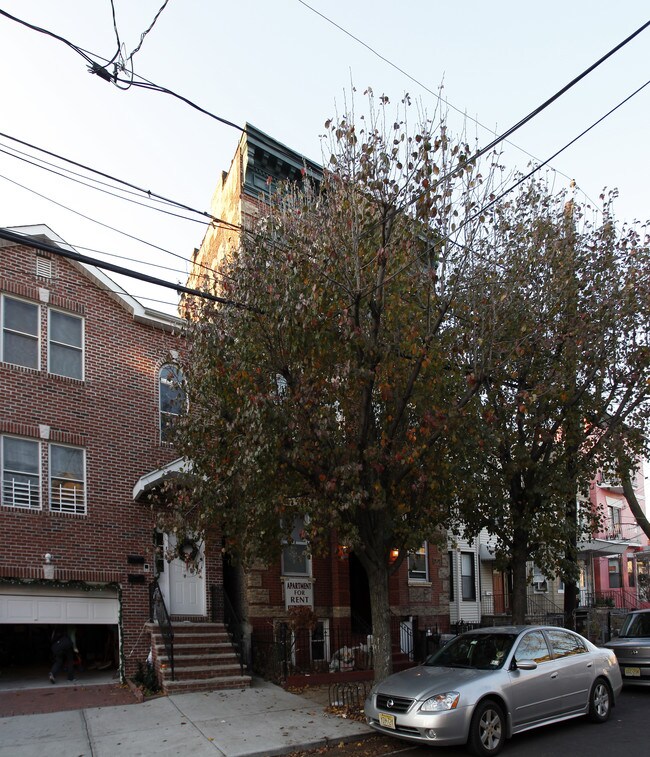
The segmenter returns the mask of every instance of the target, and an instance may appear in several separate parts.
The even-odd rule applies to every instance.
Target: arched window
[[[161,367],[159,374],[160,420],[161,441],[169,441],[174,423],[183,410],[185,405],[184,377],[181,370],[175,364],[166,364]]]

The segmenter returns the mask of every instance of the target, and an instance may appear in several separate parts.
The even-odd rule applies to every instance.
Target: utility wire
[[[153,28],[159,17],[165,8],[169,0],[164,0],[162,6],[160,7],[150,25],[141,35],[139,43],[135,49],[131,53],[128,57],[130,61],[133,57],[141,48],[145,38],[147,35]]]
[[[179,293],[187,294],[241,309],[261,313],[258,309],[239,302],[220,297],[211,293],[177,284],[129,269],[119,266],[63,248],[57,245],[45,242],[32,236],[14,232],[9,229],[0,227],[0,238],[18,245],[28,246],[85,264],[109,271],[148,283],[174,290]]]
[[[445,98],[422,82],[358,37],[326,15],[303,0],[298,0],[299,3],[309,10],[368,50],[372,54],[403,75],[447,106],[465,118],[468,118],[478,126],[489,132],[522,152],[535,161],[539,161],[539,159],[523,148],[503,137],[499,137],[497,132],[471,116],[466,112],[455,106]],[[572,178],[560,170],[552,168],[564,177],[571,180]],[[632,38],[632,36],[618,46],[620,47]],[[639,33],[645,27],[641,27],[633,36]],[[488,151],[492,147],[488,145],[484,150]],[[514,126],[513,131],[519,126]],[[613,53],[619,48],[615,48]]]
[[[648,80],[606,113],[540,164],[521,177],[513,184],[478,210],[468,218],[461,222],[453,232],[435,241],[437,245],[448,241],[454,244],[459,245],[452,238],[468,224],[478,218],[515,189],[527,180],[571,146],[644,89],[650,85],[650,80]],[[413,258],[387,277],[386,281],[394,278],[418,261],[420,256]],[[466,247],[466,252],[471,252]],[[367,292],[371,293],[372,289]]]
[[[50,151],[46,149],[25,141],[1,131],[0,136],[7,139],[45,154],[94,174],[101,176],[109,180],[127,187],[147,196],[153,198],[204,217],[222,226],[240,230],[239,226],[223,220],[205,211],[198,210],[190,206],[138,186],[130,182],[116,177]]]
[[[165,248],[148,241],[100,221],[55,200],[27,186],[4,175],[0,174],[0,178],[33,194],[54,204],[55,205],[91,222],[101,226],[114,232],[169,255],[185,260],[187,259]]]
[[[223,278],[229,278],[224,274],[216,271],[202,263],[196,262],[180,254],[167,249],[105,223],[91,217],[57,201],[50,197],[39,192],[0,173],[0,179],[3,179],[61,208],[114,232],[181,260],[186,263],[197,266],[206,270],[209,274],[193,274],[198,277],[202,276],[213,275]],[[139,262],[147,264],[144,260]]]
[[[474,162],[479,158],[492,150],[499,144],[532,120],[568,91],[636,37],[650,25],[649,20],[582,72],[554,94],[513,125],[471,156],[468,161]],[[223,122],[221,118],[198,106],[172,91],[157,85],[135,83],[133,85],[166,93],[185,101],[207,115]],[[395,209],[396,214],[413,204],[429,190],[415,195],[400,207]],[[449,178],[463,166],[459,165],[437,180],[434,184],[438,185]],[[235,127],[244,132],[246,131],[240,127]]]
[[[15,159],[73,182],[91,189],[160,213],[199,224],[206,225],[210,225],[210,222],[201,219],[193,218],[142,202],[125,196],[88,182],[74,176],[80,177],[82,175],[65,169],[56,170],[58,167],[39,158],[30,159],[26,153],[16,154],[22,152],[5,145],[0,144],[0,153],[4,154]],[[112,186],[102,182],[96,182],[105,186]],[[72,176],[62,172],[62,170],[75,175]],[[128,194],[135,194],[131,192]]]
[[[476,160],[483,155],[488,152],[534,118],[619,50],[630,42],[650,25],[650,20],[640,27],[585,70],[566,85],[523,118],[474,154],[471,160]],[[106,81],[130,84],[128,81],[112,75],[95,61],[80,48],[69,41],[44,29],[37,27],[0,10],[1,14],[29,28],[46,34],[62,41],[84,57],[87,61],[91,61],[90,72],[98,75]],[[156,91],[175,97],[208,116],[243,133],[245,129],[232,122],[217,115],[198,105],[187,98],[169,89],[145,80],[145,83],[133,82],[133,86]],[[450,177],[451,173],[437,180],[437,184]],[[410,200],[408,205],[418,200],[417,196]]]

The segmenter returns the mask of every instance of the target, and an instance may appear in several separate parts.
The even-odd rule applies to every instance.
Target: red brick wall
[[[418,618],[418,628],[423,629],[429,627],[443,631],[448,631],[449,613],[447,594],[443,586],[443,575],[446,575],[442,555],[434,545],[428,545],[429,579],[426,583],[409,582],[407,561],[403,561],[398,570],[389,578],[389,598],[392,614],[401,617],[413,616]],[[329,553],[325,556],[312,556],[312,575],[314,579],[314,611],[321,619],[330,618],[332,622],[331,627],[350,631],[350,595],[349,560],[339,556],[336,534],[332,533]],[[280,561],[265,567],[260,565],[249,572],[247,582],[248,620],[258,630],[268,629],[273,620],[286,618]]]
[[[133,487],[140,477],[175,458],[174,450],[159,440],[158,369],[179,346],[179,335],[134,321],[132,314],[68,261],[52,255],[53,279],[36,278],[36,252],[31,247],[3,247],[0,292],[23,297],[41,305],[41,370],[33,370],[0,363],[0,431],[39,440],[39,423],[51,427],[50,441],[82,446],[86,451],[87,515],[74,515],[48,512],[46,453],[48,441],[41,438],[42,462],[41,488],[42,511],[0,507],[0,521],[4,545],[0,553],[0,577],[42,577],[43,555],[51,552],[57,580],[77,580],[119,583],[122,589],[122,634],[128,675],[132,672],[138,660],[145,660],[150,642],[139,634],[148,615],[148,586],[128,583],[128,574],[143,573],[143,565],[127,565],[127,555],[140,555],[153,568],[153,520],[149,505],[133,502]],[[47,305],[39,302],[39,287],[50,291],[50,305],[84,317],[85,375],[83,382],[47,374]],[[152,572],[145,574],[149,584]]]

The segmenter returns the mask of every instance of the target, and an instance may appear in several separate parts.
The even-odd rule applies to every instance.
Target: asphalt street
[[[507,742],[501,754],[505,757],[640,757],[649,751],[648,730],[650,723],[650,687],[643,689],[624,688],[608,722],[601,725],[593,724],[584,717],[541,728],[516,736]],[[464,747],[429,747],[411,746],[408,742],[380,737],[376,740],[371,738],[364,743],[352,743],[331,748],[325,754],[329,757],[464,757],[468,754]]]

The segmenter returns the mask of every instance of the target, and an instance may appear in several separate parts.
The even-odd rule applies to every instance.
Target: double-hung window
[[[309,552],[309,548],[304,531],[304,521],[301,517],[294,520],[291,538],[291,543],[284,545],[282,551],[282,574],[296,576],[311,576],[311,558]]]
[[[40,339],[41,327],[40,306],[32,302],[4,295],[2,299],[2,361],[8,363],[38,370],[40,366]],[[48,312],[47,357],[47,371],[52,374],[82,380],[84,359],[83,351],[84,337],[84,325],[83,318],[50,308]]]
[[[39,368],[40,343],[39,339],[40,325],[40,317],[39,306],[33,303],[3,295],[2,302],[2,361],[8,363],[35,369]]]
[[[533,570],[533,587],[534,593],[546,593],[548,590],[548,582],[546,577],[543,571],[536,565],[534,565]]]
[[[50,507],[51,511],[79,514],[86,514],[85,454],[83,448],[50,444],[49,451],[50,491]]]
[[[2,472],[2,502],[4,506],[34,509],[39,509],[41,505],[40,498],[40,444],[36,441],[10,436],[0,436]]]
[[[463,601],[476,601],[476,584],[475,563],[474,554],[470,552],[461,552],[461,595]]]
[[[408,575],[409,581],[428,582],[428,576],[427,543],[425,541],[420,548],[408,554]]]
[[[49,336],[48,369],[51,374],[83,380],[83,318],[51,309],[49,313]]]

